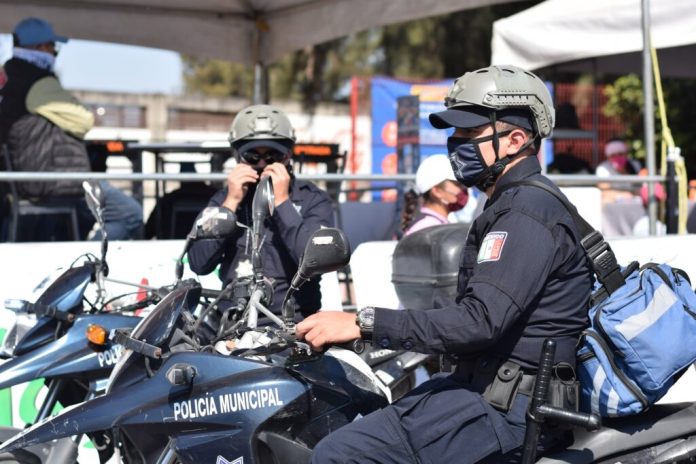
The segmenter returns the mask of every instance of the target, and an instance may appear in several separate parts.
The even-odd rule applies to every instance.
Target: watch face
[[[361,328],[372,328],[374,325],[374,308],[364,308],[360,312],[358,317]]]

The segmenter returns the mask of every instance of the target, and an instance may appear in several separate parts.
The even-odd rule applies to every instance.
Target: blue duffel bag
[[[688,367],[696,361],[696,295],[685,272],[665,264],[647,264],[641,267],[635,261],[623,269],[617,264],[615,255],[600,233],[587,223],[568,200],[550,187],[538,181],[520,181],[506,185],[505,189],[518,185],[530,185],[546,191],[557,198],[570,213],[582,238],[581,244],[589,259],[597,280],[590,302],[589,316],[591,325],[581,335],[579,342],[577,370],[580,383],[580,409],[606,417],[618,417],[642,412],[661,398]]]
[[[578,355],[578,374],[581,386],[581,409],[606,417],[614,417],[642,412],[664,395],[683,371],[696,360],[696,295],[685,272],[667,265],[650,263],[629,272],[624,284],[590,309],[590,327],[582,333]]]

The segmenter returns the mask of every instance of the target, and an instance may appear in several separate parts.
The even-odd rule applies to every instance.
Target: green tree
[[[401,78],[432,79],[457,76],[468,70],[487,66],[490,61],[490,44],[493,21],[525,9],[539,2],[534,0],[474,9],[375,28],[320,44],[292,53],[270,66],[270,90],[273,98],[289,98],[299,100],[310,110],[320,101],[332,101],[352,76],[368,76],[379,74]],[[254,73],[249,67],[212,60],[197,60],[186,58],[186,91],[215,96],[250,96]]]
[[[200,59],[191,57],[184,57],[184,80],[187,93],[199,94],[217,97],[227,97],[231,96],[250,97],[253,83],[253,70],[245,65],[219,60]]]
[[[693,130],[693,122],[696,118],[696,82],[692,79],[664,79],[662,84],[664,92],[667,119],[675,144],[681,148],[690,178],[696,177],[696,134]],[[605,91],[608,100],[603,110],[605,115],[619,118],[626,123],[626,137],[631,143],[638,157],[645,157],[643,116],[644,112],[644,98],[641,78],[634,74],[630,74],[616,79]],[[662,137],[658,106],[656,101],[655,106],[655,114],[657,166],[660,166],[660,148]]]
[[[607,102],[602,110],[605,116],[617,118],[626,124],[626,132],[624,136],[631,145],[637,158],[645,158],[645,149],[643,145],[643,116],[644,102],[642,84],[641,78],[634,74],[630,74],[618,78],[611,84],[606,87],[604,92],[606,97],[608,98]]]

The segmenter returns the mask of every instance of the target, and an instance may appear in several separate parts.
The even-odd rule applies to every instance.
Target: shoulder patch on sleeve
[[[477,256],[477,263],[480,263],[490,261],[497,261],[500,259],[507,235],[507,232],[489,232],[483,240]]]

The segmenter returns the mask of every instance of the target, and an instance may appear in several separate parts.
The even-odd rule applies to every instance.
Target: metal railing
[[[199,174],[195,173],[97,173],[85,172],[0,172],[0,182],[23,181],[35,181],[44,182],[60,180],[72,180],[76,181],[89,180],[120,180],[137,182],[150,181],[176,181],[183,182],[206,181],[224,181],[228,176],[224,173]],[[609,182],[613,183],[640,184],[647,182],[663,182],[668,179],[664,176],[657,175],[651,176],[627,175],[602,177],[594,175],[583,175],[547,175],[550,179],[560,186],[596,186],[597,184]],[[407,182],[415,180],[415,174],[297,174],[296,177],[301,180],[330,182],[357,181],[382,182]]]

